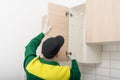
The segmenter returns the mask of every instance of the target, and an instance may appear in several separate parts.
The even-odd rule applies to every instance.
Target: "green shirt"
[[[78,65],[75,59],[73,60],[72,61],[71,69],[70,70],[69,66],[60,66],[58,62],[54,61],[49,61],[39,57],[37,57],[36,52],[37,49],[45,35],[42,33],[40,33],[40,34],[31,40],[26,47],[25,52],[24,68],[24,69],[26,73],[27,80],[80,80],[81,75],[80,71],[78,67]]]

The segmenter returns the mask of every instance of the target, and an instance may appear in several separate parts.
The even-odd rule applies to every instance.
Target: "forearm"
[[[80,80],[81,74],[76,60],[74,60],[76,59],[72,60],[71,73],[71,75],[70,80]]]
[[[28,55],[36,54],[36,51],[41,42],[45,35],[42,33],[39,34],[39,35],[34,38],[27,44],[25,52],[25,57],[30,56]]]

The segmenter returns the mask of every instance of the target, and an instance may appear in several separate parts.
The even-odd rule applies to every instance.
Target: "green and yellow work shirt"
[[[25,72],[26,72],[26,76],[27,80],[80,80],[81,74],[79,70],[78,65],[76,61],[77,60],[72,60],[72,63],[71,70],[69,66],[60,66],[58,62],[54,61],[49,61],[43,58],[39,57],[37,57],[36,52],[37,48],[40,44],[45,35],[42,33],[40,33],[40,34],[31,40],[26,47],[25,52],[24,68]]]

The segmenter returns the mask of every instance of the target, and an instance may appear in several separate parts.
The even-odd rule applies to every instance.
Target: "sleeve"
[[[34,38],[29,42],[25,48],[25,54],[24,67],[26,67],[26,66],[32,59],[36,57],[36,51],[41,42],[45,35],[43,34],[45,33],[40,33],[39,35]]]
[[[74,60],[72,60],[72,64],[70,72],[70,80],[80,80],[81,74],[81,73],[78,66],[77,62],[74,58]]]

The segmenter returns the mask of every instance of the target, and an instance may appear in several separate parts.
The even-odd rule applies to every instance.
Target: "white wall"
[[[25,46],[31,38],[38,34],[40,31],[41,33],[41,19],[42,15],[46,14],[47,12],[47,2],[53,2],[61,4],[66,6],[71,7],[78,4],[78,2],[83,4],[84,0],[48,0],[0,0],[0,80],[24,80],[24,76],[23,65],[24,54]]]
[[[44,1],[36,0],[0,0],[0,56],[0,80],[23,80],[23,73],[24,75],[23,66],[23,62],[24,48],[27,43],[34,35],[38,34],[41,30],[41,16],[43,11],[44,11],[41,4],[45,2]]]
[[[58,4],[69,7],[70,8],[81,4],[85,3],[85,0],[48,0],[46,1]]]

